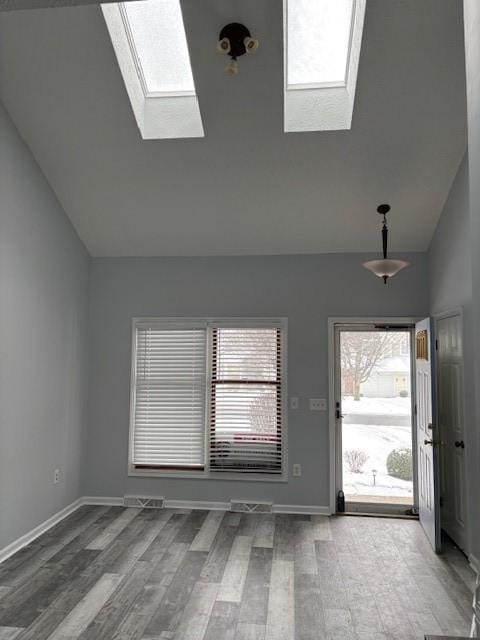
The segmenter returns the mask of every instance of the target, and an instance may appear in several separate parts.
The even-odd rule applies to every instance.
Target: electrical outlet
[[[290,400],[290,409],[293,410],[297,410],[299,407],[299,398],[297,397],[291,397]]]
[[[310,410],[313,411],[326,411],[327,409],[327,402],[325,398],[311,398],[310,401]]]
[[[54,478],[53,480],[54,484],[58,484],[60,480],[60,471],[59,469],[55,469],[54,472]]]
[[[301,464],[300,464],[296,463],[298,464],[293,464],[292,471],[294,477],[300,477],[302,474]]]

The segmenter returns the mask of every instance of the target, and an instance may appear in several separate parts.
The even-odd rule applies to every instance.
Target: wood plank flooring
[[[0,640],[342,640],[413,640],[426,634],[467,636],[470,628],[473,575],[461,553],[450,546],[447,553],[439,557],[432,553],[417,521],[374,518],[255,514],[84,506],[0,565]]]

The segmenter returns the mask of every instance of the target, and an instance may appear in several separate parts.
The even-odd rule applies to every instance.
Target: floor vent
[[[231,500],[231,511],[235,512],[246,513],[272,513],[272,503],[266,502],[249,502]]]
[[[124,506],[129,507],[151,508],[162,509],[164,506],[164,497],[158,497],[156,498],[152,497],[130,496],[125,495],[124,498]]]

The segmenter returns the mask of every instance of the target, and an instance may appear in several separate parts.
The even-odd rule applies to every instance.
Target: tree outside
[[[382,360],[399,352],[405,339],[405,333],[394,332],[350,331],[341,332],[341,350],[342,395],[352,394],[355,401],[360,401],[361,384],[367,382],[375,368]]]

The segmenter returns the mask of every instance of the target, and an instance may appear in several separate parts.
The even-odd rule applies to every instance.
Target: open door
[[[435,350],[433,346],[430,318],[428,318],[416,324],[415,336],[416,378],[416,418],[417,460],[417,479],[420,522],[432,546],[437,553],[441,551],[439,488],[439,458],[438,451],[439,443],[433,416],[433,371]]]

